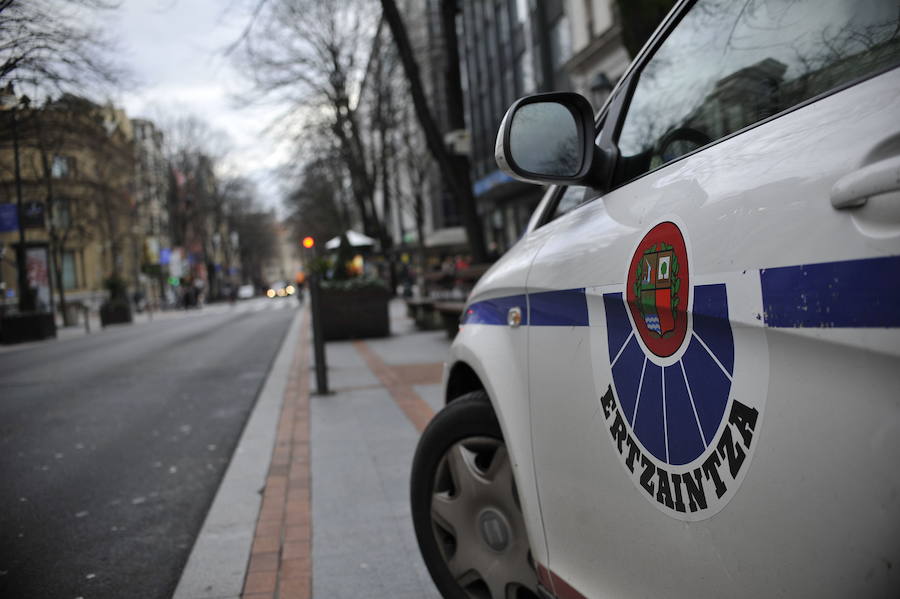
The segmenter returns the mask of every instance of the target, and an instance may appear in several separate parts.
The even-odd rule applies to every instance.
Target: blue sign
[[[18,219],[16,205],[14,204],[0,204],[0,232],[9,232],[18,230]]]
[[[162,248],[160,251],[160,265],[169,265],[171,261],[171,248]]]
[[[480,196],[495,187],[504,183],[513,181],[514,179],[502,171],[496,170],[475,182],[473,185],[473,191],[476,196]]]

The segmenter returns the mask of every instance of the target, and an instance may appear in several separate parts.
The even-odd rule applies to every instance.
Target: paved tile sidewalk
[[[390,597],[400,599],[438,598],[415,544],[408,503],[409,471],[417,437],[440,404],[440,376],[449,345],[442,332],[417,332],[405,315],[402,301],[391,304],[392,337],[379,340],[327,343],[330,396],[310,395],[311,352],[308,319],[304,319],[286,391],[242,596],[251,599]]]

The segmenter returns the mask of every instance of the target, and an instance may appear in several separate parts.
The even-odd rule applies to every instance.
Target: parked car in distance
[[[425,429],[416,451],[411,477],[411,505],[417,540],[431,576],[445,597],[535,598],[666,597],[897,597],[900,589],[900,40],[900,14],[895,0],[700,0],[679,2],[631,65],[599,113],[578,93],[548,93],[521,98],[505,113],[495,151],[500,168],[517,179],[549,186],[522,239],[478,283],[470,295],[446,370],[446,406]]]
[[[253,284],[244,284],[239,287],[237,293],[237,297],[240,299],[248,299],[252,298],[255,294],[255,290]]]

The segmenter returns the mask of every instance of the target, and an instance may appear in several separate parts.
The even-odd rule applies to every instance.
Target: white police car
[[[414,459],[411,496],[418,543],[436,584],[446,597],[897,597],[900,593],[900,68],[900,16],[896,0],[701,0],[679,3],[642,51],[596,118],[586,100],[568,92],[522,98],[506,113],[497,142],[498,163],[520,180],[551,184],[521,241],[474,288],[446,372],[447,405],[424,432]]]

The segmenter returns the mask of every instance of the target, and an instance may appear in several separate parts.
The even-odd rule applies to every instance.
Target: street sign
[[[15,204],[0,204],[0,232],[10,232],[18,230],[18,218]]]

